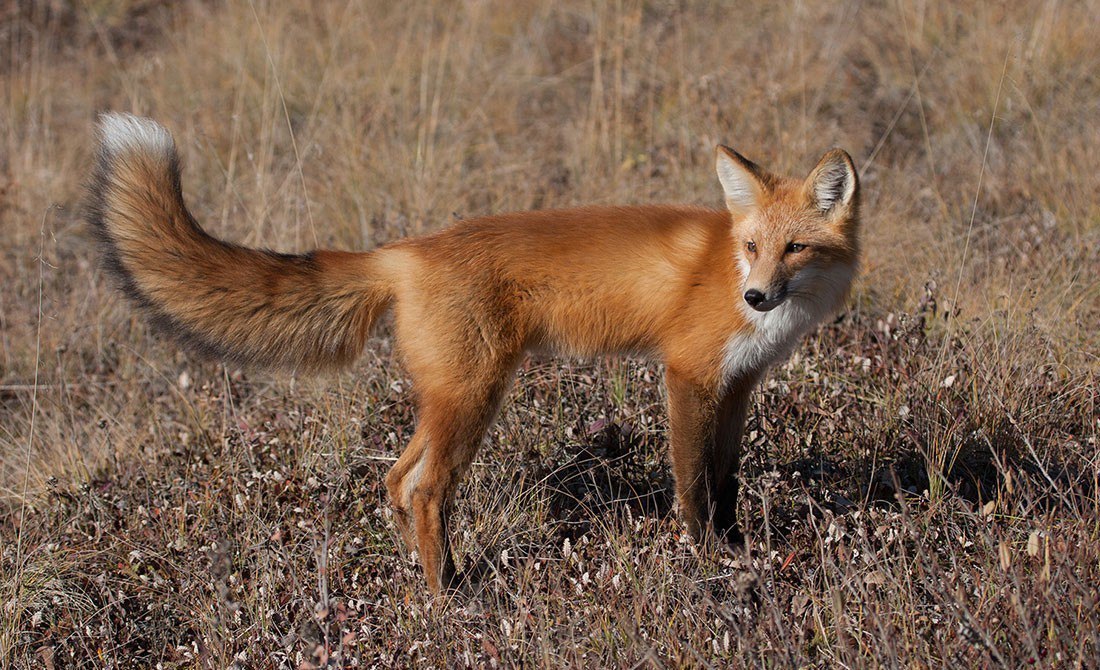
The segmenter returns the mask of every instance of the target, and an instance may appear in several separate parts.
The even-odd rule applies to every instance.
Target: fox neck
[[[739,306],[748,328],[732,334],[727,341],[723,352],[722,373],[724,384],[741,379],[757,379],[770,367],[786,359],[801,338],[841,307],[848,293],[855,271],[853,266],[838,266],[821,272],[815,279],[812,286],[798,291],[775,309],[767,312],[756,311],[740,300]]]

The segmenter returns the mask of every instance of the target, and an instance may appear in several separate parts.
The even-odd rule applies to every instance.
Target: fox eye
[[[755,242],[751,240],[746,242],[746,247],[748,251],[752,253],[756,253],[757,249]]]
[[[787,253],[798,253],[804,250],[807,245],[792,242],[788,245],[787,249]]]

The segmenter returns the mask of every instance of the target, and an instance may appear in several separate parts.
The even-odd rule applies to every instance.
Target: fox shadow
[[[674,483],[666,463],[657,450],[664,448],[658,440],[629,424],[600,420],[578,428],[579,439],[576,443],[557,446],[547,455],[532,456],[528,461],[531,465],[515,476],[509,486],[522,491],[536,490],[543,501],[549,536],[527,546],[510,542],[509,549],[515,559],[520,560],[538,555],[545,541],[559,545],[566,541],[575,543],[604,519],[624,516],[669,519],[675,515]],[[462,570],[464,581],[476,585],[499,568],[500,545],[484,547]]]
[[[758,499],[742,503],[748,510],[748,528],[759,531],[765,528],[782,540],[809,517],[842,516],[867,507],[895,510],[903,506],[919,508],[929,504],[933,475],[942,481],[943,495],[976,511],[990,502],[1014,495],[1025,496],[1025,506],[1035,511],[1070,511],[1096,496],[1096,481],[1089,473],[1071,462],[1048,458],[1040,463],[1019,432],[1001,427],[990,432],[974,429],[956,444],[947,463],[939,469],[928,461],[927,450],[918,445],[906,445],[887,458],[850,460],[834,455],[816,453],[788,461],[766,464],[758,459],[742,468],[742,479],[751,495]],[[762,514],[762,497],[767,495],[768,515]]]
[[[775,540],[790,539],[807,520],[846,515],[868,507],[886,509],[927,506],[930,477],[925,451],[915,444],[898,450],[890,458],[856,459],[820,452],[780,461],[768,460],[769,444],[746,445],[747,456],[741,471],[740,527],[752,537],[770,533]],[[513,483],[521,489],[537,488],[544,499],[552,537],[545,540],[576,542],[604,519],[628,515],[676,523],[674,483],[665,456],[664,438],[636,430],[629,424],[600,421],[584,428],[579,444],[564,446],[541,458]],[[1027,492],[1032,509],[1067,508],[1095,494],[1095,481],[1069,463],[1036,463],[1019,435],[1007,430],[987,435],[975,430],[957,446],[944,475],[945,494],[975,509],[1008,493],[1013,485]],[[487,547],[463,570],[467,579],[476,584],[498,568],[500,546]],[[524,559],[524,546],[510,545],[515,558]],[[536,542],[529,547],[531,556],[537,555],[542,547]]]

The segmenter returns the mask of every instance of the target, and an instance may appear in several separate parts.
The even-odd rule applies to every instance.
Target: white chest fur
[[[825,269],[807,269],[792,279],[788,286],[789,297],[785,302],[769,312],[757,312],[742,301],[738,305],[753,329],[732,334],[724,346],[722,366],[723,378],[728,381],[733,379],[759,376],[769,367],[787,358],[801,338],[840,307],[854,276],[854,268],[845,266]]]

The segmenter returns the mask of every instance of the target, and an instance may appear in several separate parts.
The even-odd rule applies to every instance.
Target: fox
[[[688,205],[593,206],[489,215],[460,220],[438,231],[359,252],[328,250],[291,254],[241,246],[207,234],[188,210],[181,189],[181,162],[171,133],[156,120],[111,111],[100,115],[84,214],[98,240],[104,269],[155,328],[197,353],[236,365],[304,373],[345,368],[363,352],[374,325],[389,311],[396,351],[413,389],[417,420],[414,434],[384,479],[397,532],[420,565],[431,594],[457,592],[465,579],[456,568],[447,530],[453,497],[512,385],[515,371],[529,353],[585,358],[634,354],[663,365],[668,414],[668,443],[678,511],[686,531],[699,543],[716,540],[734,548],[744,541],[736,517],[742,437],[753,391],[768,369],[786,359],[804,336],[842,309],[859,268],[860,190],[856,168],[848,152],[831,148],[804,179],[775,175],[723,144],[714,152],[725,209]]]

